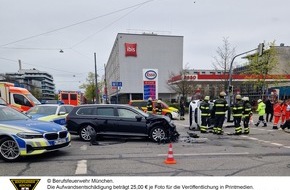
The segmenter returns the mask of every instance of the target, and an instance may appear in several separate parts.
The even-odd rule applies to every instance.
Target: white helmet
[[[259,98],[257,102],[259,103],[262,102],[261,98],[260,100]]]
[[[152,101],[152,98],[150,97],[149,96],[148,101]]]
[[[219,95],[223,97],[227,95],[226,94],[223,90],[222,93],[221,91]]]
[[[157,100],[157,103],[161,103],[161,100]]]
[[[241,95],[237,94],[239,95],[236,95],[236,99],[239,100],[241,100],[242,96],[241,98]]]
[[[204,100],[208,101],[210,98],[209,96],[205,96]]]

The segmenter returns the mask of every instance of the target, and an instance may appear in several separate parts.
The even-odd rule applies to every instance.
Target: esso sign
[[[157,77],[157,73],[153,70],[149,70],[145,72],[145,76],[148,80],[152,80],[156,78]]]

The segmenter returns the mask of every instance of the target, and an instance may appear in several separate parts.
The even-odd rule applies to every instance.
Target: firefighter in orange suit
[[[282,115],[282,103],[280,100],[276,102],[273,107],[274,113],[274,118],[273,129],[278,129],[278,124]]]
[[[286,113],[287,105],[285,100],[284,100],[281,105],[282,110],[281,121],[281,125],[283,125],[285,123],[286,119]]]

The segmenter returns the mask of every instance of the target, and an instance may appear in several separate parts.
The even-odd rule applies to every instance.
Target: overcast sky
[[[199,69],[212,69],[213,57],[217,56],[216,49],[223,46],[223,38],[227,38],[230,43],[236,50],[237,54],[256,48],[261,41],[268,43],[275,40],[277,45],[283,42],[286,46],[290,44],[290,21],[289,14],[290,0],[284,0],[150,0],[24,0],[0,0],[1,4],[0,9],[0,73],[17,72],[19,68],[18,60],[21,60],[23,69],[36,69],[47,72],[53,75],[57,90],[79,90],[78,86],[85,82],[88,72],[94,72],[94,51],[97,55],[98,75],[104,75],[104,64],[108,61],[117,33],[135,33],[152,32],[162,35],[173,35],[184,36],[183,65],[190,68]],[[242,59],[237,59],[237,64],[242,63]],[[59,53],[61,48],[65,53]]]

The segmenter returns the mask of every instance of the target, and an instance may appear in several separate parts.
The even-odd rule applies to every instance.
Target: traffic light
[[[258,46],[258,55],[261,56],[262,56],[264,49],[264,43],[260,43]]]

